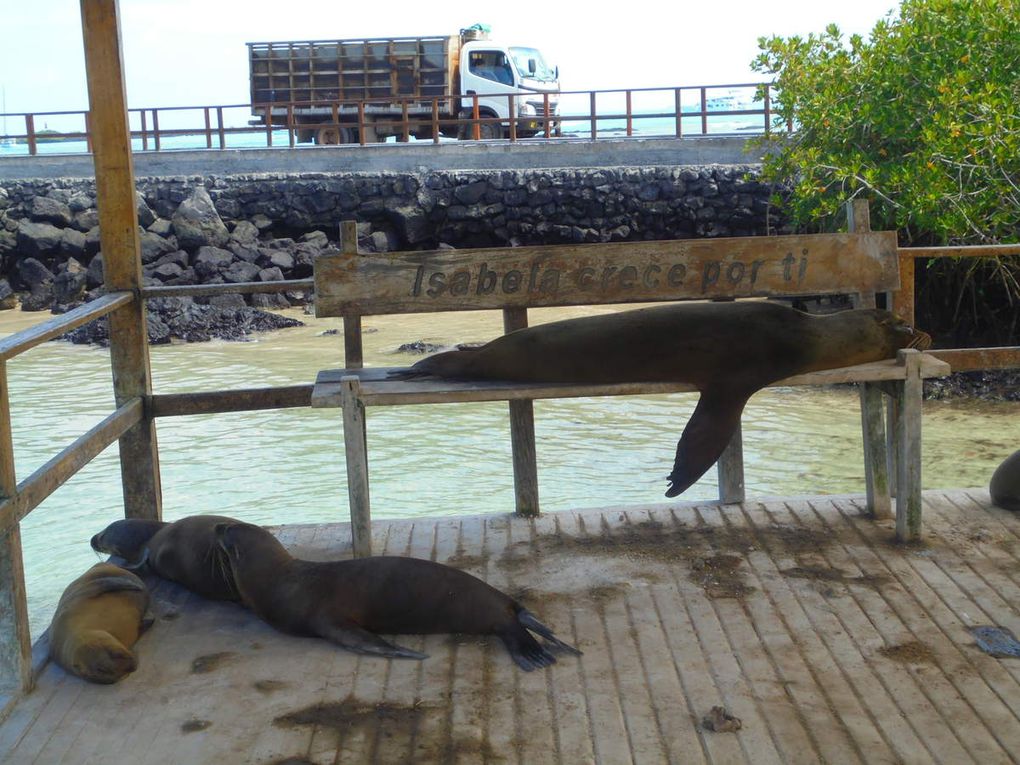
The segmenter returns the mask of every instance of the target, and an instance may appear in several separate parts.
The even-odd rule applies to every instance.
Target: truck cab
[[[462,101],[461,118],[470,118],[473,108],[473,98],[477,93],[480,116],[496,117],[509,120],[510,95],[517,96],[513,99],[517,120],[517,133],[523,137],[532,136],[545,129],[545,120],[540,117],[558,115],[559,82],[556,68],[549,66],[538,49],[526,46],[503,46],[487,40],[465,42],[461,49],[460,62],[460,77]],[[479,126],[479,138],[497,138],[505,136],[506,127],[491,123],[484,123]],[[544,114],[547,106],[549,115]]]

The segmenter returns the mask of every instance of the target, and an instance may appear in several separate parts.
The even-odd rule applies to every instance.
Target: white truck
[[[378,38],[248,43],[252,108],[259,124],[294,125],[298,141],[328,144],[384,141],[390,136],[432,139],[437,125],[439,134],[463,139],[508,137],[513,116],[516,136],[527,137],[559,130],[559,96],[558,69],[548,65],[541,52],[534,47],[498,44],[488,39],[488,31],[475,27],[451,36]],[[454,124],[450,120],[474,119],[476,100],[478,122]]]

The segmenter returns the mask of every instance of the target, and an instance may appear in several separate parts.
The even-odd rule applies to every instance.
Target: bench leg
[[[539,507],[533,400],[515,400],[509,402],[509,410],[516,513],[525,516],[538,516]]]
[[[874,518],[883,519],[891,517],[891,501],[889,487],[889,473],[887,461],[886,431],[883,420],[883,395],[879,386],[873,383],[863,382],[859,388],[861,407],[867,503],[867,508]]]
[[[742,445],[742,431],[739,423],[729,443],[717,463],[717,469],[720,501],[725,504],[739,504],[745,500],[745,484]]]
[[[907,367],[906,378],[903,382],[898,402],[899,414],[898,432],[899,442],[896,517],[896,536],[898,541],[916,541],[921,539],[921,409],[922,396],[921,354],[913,348],[899,351],[898,360]]]
[[[349,376],[341,379],[341,403],[343,415],[343,429],[351,521],[353,553],[355,557],[365,557],[371,555],[371,532],[365,408],[360,398],[360,381],[356,376]]]

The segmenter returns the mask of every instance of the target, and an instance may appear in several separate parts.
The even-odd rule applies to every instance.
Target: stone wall
[[[786,226],[769,203],[773,189],[757,180],[755,166],[718,166],[351,174],[251,175],[138,179],[143,273],[150,284],[211,283],[309,277],[313,258],[325,248],[335,247],[339,220],[352,219],[359,221],[359,245],[366,251],[674,239],[783,233]],[[78,303],[101,284],[101,263],[93,181],[71,179],[0,181],[0,305],[12,306],[16,292],[26,310]],[[255,295],[256,306],[275,307],[301,300],[301,296]]]

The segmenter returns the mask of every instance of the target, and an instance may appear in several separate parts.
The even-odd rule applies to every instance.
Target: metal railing
[[[597,139],[656,135],[677,137],[732,133],[767,134],[774,130],[792,131],[793,127],[776,116],[769,83],[730,84],[518,94],[363,99],[354,101],[304,101],[145,108],[128,110],[133,151],[159,151],[184,148],[199,149],[256,148],[297,145],[310,131],[356,129],[357,143],[366,145],[372,128],[407,142],[415,132],[427,133],[436,144],[443,135],[479,140],[484,125],[498,125],[504,140],[515,142],[527,136],[548,139],[578,138]],[[55,153],[91,153],[93,139],[88,110],[0,114],[0,155],[45,153],[50,145]],[[505,101],[507,114],[516,114],[523,99],[542,102],[541,113],[510,118],[497,118],[486,112],[484,101]],[[7,132],[12,124],[24,126],[19,132]],[[523,129],[525,123],[537,123],[537,127]]]

